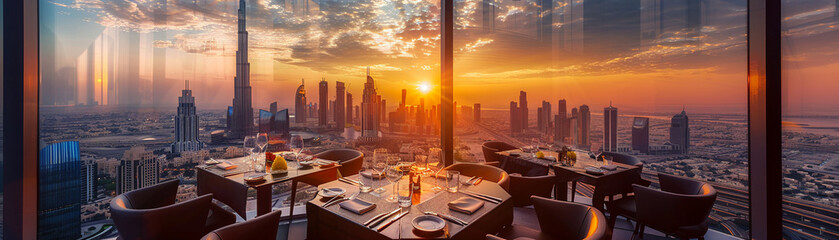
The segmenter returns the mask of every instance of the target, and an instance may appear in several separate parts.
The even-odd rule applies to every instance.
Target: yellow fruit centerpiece
[[[282,156],[278,155],[275,158],[271,167],[271,171],[283,170],[287,170],[288,168],[287,162],[286,161]]]
[[[539,151],[537,152],[536,153],[536,158],[537,158],[541,159],[545,157],[545,156],[544,152],[540,151]]]

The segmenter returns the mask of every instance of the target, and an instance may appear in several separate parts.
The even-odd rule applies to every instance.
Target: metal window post
[[[454,109],[453,100],[453,48],[454,4],[454,0],[441,0],[441,67],[441,138],[442,156],[446,166],[453,164],[454,160],[453,126],[454,124],[453,114]]]

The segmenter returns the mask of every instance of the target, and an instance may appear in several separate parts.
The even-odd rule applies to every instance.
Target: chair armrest
[[[486,237],[487,240],[505,240],[507,239],[503,238],[490,234],[487,234]]]
[[[500,169],[500,162],[496,161],[494,162],[486,162],[483,164],[488,165],[496,167],[499,167]]]

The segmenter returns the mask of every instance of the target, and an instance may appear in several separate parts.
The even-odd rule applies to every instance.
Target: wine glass
[[[266,151],[266,147],[268,143],[268,137],[267,133],[259,133],[256,138],[256,142],[260,149],[260,152],[264,153]]]
[[[386,157],[387,159],[387,149],[381,148],[377,148],[379,149],[374,149],[374,153],[372,165],[373,170],[375,170],[377,174],[381,176],[384,172],[384,171],[387,166]],[[385,189],[380,186],[374,190],[375,192],[380,194],[387,190],[385,190]]]
[[[290,147],[295,156],[294,162],[299,165],[300,157],[300,153],[303,151],[304,147],[304,142],[302,136],[298,135],[292,135],[289,144]],[[297,171],[299,174],[299,166],[296,166]]]
[[[444,166],[441,160],[441,155],[442,149],[438,148],[429,148],[428,162],[428,166],[432,173],[435,185],[432,189],[432,191],[438,192],[444,189],[441,185],[445,184],[445,180],[442,181],[442,184],[440,183],[442,178],[439,175]]]
[[[398,202],[397,187],[397,182],[402,178],[403,174],[400,163],[400,158],[396,156],[389,156],[386,161],[387,167],[386,165],[385,176],[392,186],[393,190],[391,195],[389,195],[387,199],[386,197],[386,201],[391,202]]]
[[[256,171],[255,166],[255,160],[253,152],[258,147],[256,143],[256,137],[254,136],[246,136],[244,139],[243,145],[244,151],[246,155],[246,161],[250,164],[249,167],[249,171]]]

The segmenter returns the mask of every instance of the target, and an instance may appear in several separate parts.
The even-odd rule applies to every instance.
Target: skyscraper
[[[542,132],[544,128],[543,116],[543,112],[542,107],[537,107],[537,128],[539,132]]]
[[[481,104],[479,103],[475,103],[474,106],[474,113],[473,120],[476,122],[480,122],[481,118]]]
[[[578,124],[579,135],[578,140],[578,144],[579,146],[587,148],[591,146],[590,139],[590,129],[591,123],[590,114],[590,110],[588,106],[584,104],[580,106],[577,120]]]
[[[689,152],[690,138],[689,124],[688,117],[683,109],[682,112],[673,116],[671,120],[670,135],[670,142],[673,144],[678,146],[682,154],[686,154]]]
[[[147,150],[142,146],[135,146],[124,152],[124,153],[117,171],[117,194],[121,194],[132,190],[149,186],[159,183],[160,165],[159,160],[154,156],[153,152]]]
[[[566,100],[561,98],[558,102],[558,112],[556,116],[555,123],[555,128],[554,130],[555,134],[554,141],[558,143],[565,143],[565,138],[569,136],[568,130],[569,132],[568,118],[566,108]]]
[[[188,81],[185,81],[185,88],[182,92],[182,96],[178,100],[179,104],[176,115],[174,120],[175,124],[175,138],[172,144],[172,152],[177,153],[185,151],[194,151],[202,149],[202,144],[199,140],[199,119],[196,113],[195,101],[189,86]]]
[[[81,236],[80,232],[81,220],[79,216],[81,209],[81,168],[79,144],[77,141],[67,141],[48,145],[40,150],[39,160],[38,187],[38,214],[37,219],[38,239],[76,239]]]
[[[541,133],[548,134],[550,134],[551,126],[552,113],[551,111],[552,107],[550,103],[546,101],[542,101],[542,112],[539,116],[540,120],[542,124],[541,128],[539,129]]]
[[[521,119],[521,114],[520,109],[515,101],[511,101],[510,104],[510,123],[511,135],[515,135],[519,133],[521,133],[522,129]]]
[[[345,86],[343,82],[337,81],[336,84],[336,96],[334,112],[334,120],[336,124],[336,128],[342,130],[345,126],[346,123],[345,118]]]
[[[617,144],[617,121],[618,109],[614,107],[610,103],[609,107],[604,108],[604,121],[603,144],[603,151],[610,152],[617,152],[618,147]]]
[[[353,103],[352,94],[348,92],[346,94],[346,105],[345,109],[346,115],[346,122],[352,124],[354,123],[353,114]]]
[[[577,108],[572,108],[571,113],[571,117],[568,119],[569,123],[569,133],[570,135],[568,143],[569,144],[573,146],[578,146],[580,141],[579,139],[580,135],[580,127],[578,123],[579,123],[579,113]]]
[[[527,97],[526,92],[522,91],[520,91],[519,104],[518,110],[520,115],[521,121],[520,119],[521,128],[523,131],[528,129],[528,108]]]
[[[238,48],[236,52],[236,76],[234,79],[233,115],[231,121],[232,128],[231,133],[233,137],[240,138],[253,132],[254,123],[253,118],[252,97],[252,90],[250,84],[250,64],[248,61],[248,33],[246,29],[246,0],[240,0],[238,12]]]
[[[328,122],[327,116],[329,103],[328,96],[328,82],[326,82],[324,78],[319,83],[319,94],[318,125],[321,126],[326,126]]]
[[[97,179],[98,173],[97,168],[98,164],[94,160],[90,159],[91,160],[83,160],[81,163],[81,173],[80,177],[81,183],[81,202],[86,203],[95,200],[97,193]]]
[[[301,85],[297,89],[295,95],[295,123],[305,123],[307,119],[308,114],[306,94],[305,85],[305,80],[301,78]]]
[[[362,130],[362,137],[372,140],[378,139],[379,123],[379,108],[378,103],[379,97],[376,91],[374,80],[370,75],[370,70],[368,66],[367,71],[367,78],[364,86],[361,106],[362,116],[361,114]]]
[[[632,130],[632,150],[638,151],[645,154],[649,154],[649,118],[643,117],[635,117],[633,121]]]

